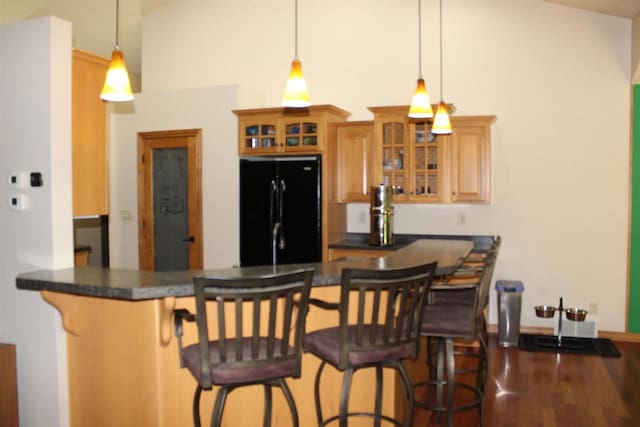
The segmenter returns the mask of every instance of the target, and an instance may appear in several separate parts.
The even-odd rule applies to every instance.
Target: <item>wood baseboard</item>
[[[606,338],[615,341],[623,342],[640,343],[640,334],[636,333],[609,331],[602,331],[598,331],[599,338]],[[520,333],[535,334],[540,334],[553,335],[553,328],[547,327],[537,327],[525,326],[520,328]],[[498,329],[497,324],[490,324],[487,331],[491,334],[498,334]]]

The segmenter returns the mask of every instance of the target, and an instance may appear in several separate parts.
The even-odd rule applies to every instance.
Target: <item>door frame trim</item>
[[[182,130],[174,130],[139,132],[137,144],[137,175],[138,197],[138,215],[139,269],[149,271],[154,271],[153,202],[153,188],[152,173],[146,173],[146,164],[153,158],[145,159],[145,153],[157,148],[184,147],[184,144],[178,144],[174,142],[160,141],[175,138],[187,138],[188,167],[189,175],[188,184],[189,216],[189,229],[195,240],[189,247],[189,261],[191,270],[203,269],[203,254],[202,199],[202,129],[184,129]],[[190,213],[196,212],[197,216]]]

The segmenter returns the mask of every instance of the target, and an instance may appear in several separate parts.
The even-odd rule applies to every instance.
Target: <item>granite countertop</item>
[[[55,270],[43,270],[21,274],[16,277],[16,285],[18,289],[40,291],[44,290],[78,295],[125,300],[142,300],[175,297],[193,296],[193,277],[202,275],[221,277],[255,277],[287,272],[303,268],[315,268],[314,286],[333,285],[340,283],[342,270],[348,268],[393,269],[438,261],[437,274],[449,274],[460,264],[462,260],[475,246],[471,240],[441,239],[419,239],[404,245],[392,254],[382,258],[374,259],[363,257],[348,257],[325,263],[290,264],[284,265],[201,270],[159,272],[93,267],[80,267]]]
[[[494,239],[494,236],[486,235],[436,235],[414,234],[394,234],[393,239],[393,245],[389,246],[378,246],[369,244],[369,233],[347,233],[345,239],[341,241],[329,244],[329,248],[338,249],[358,249],[392,251],[402,248],[418,240],[465,240],[473,242],[473,251],[485,251],[489,249]]]

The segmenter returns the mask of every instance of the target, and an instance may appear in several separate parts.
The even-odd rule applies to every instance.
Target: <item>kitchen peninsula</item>
[[[179,368],[177,343],[173,337],[172,314],[175,309],[184,308],[194,312],[192,277],[196,275],[245,277],[290,271],[302,266],[315,268],[313,297],[330,301],[338,300],[341,270],[345,267],[387,269],[438,261],[438,274],[450,273],[474,247],[474,240],[434,239],[419,239],[382,258],[353,257],[341,258],[331,262],[300,265],[286,265],[175,272],[149,272],[88,267],[26,273],[17,276],[16,284],[19,289],[40,291],[44,299],[60,311],[67,338],[70,413],[72,426],[96,425],[98,419],[103,426],[174,426],[191,424],[191,401],[195,384],[189,373]],[[230,394],[223,420],[226,425],[258,425],[261,416],[262,388],[247,388]],[[316,419],[312,402],[313,378],[319,363],[312,355],[303,355],[302,378],[289,382],[298,406],[301,425],[312,425]],[[352,393],[351,407],[364,407],[370,405],[367,391],[374,378],[364,371],[354,381],[353,388],[364,391]],[[337,317],[311,307],[307,320],[307,331],[335,325]],[[274,397],[274,425],[288,425],[289,415],[283,397],[276,393]],[[384,407],[386,411],[395,411],[395,378],[389,374],[385,379]],[[322,385],[328,395],[337,395],[342,377],[337,371],[327,376]],[[202,398],[203,422],[207,423],[214,393],[206,392]],[[195,325],[185,327],[184,343],[196,341],[197,332]],[[326,410],[332,412],[337,409],[338,398],[327,403]],[[256,402],[256,411],[246,411],[246,402]]]

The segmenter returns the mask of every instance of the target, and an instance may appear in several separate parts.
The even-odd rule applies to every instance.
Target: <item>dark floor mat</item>
[[[587,355],[598,355],[604,357],[619,357],[620,353],[615,346],[609,339],[595,338],[563,337],[561,345],[558,344],[557,336],[525,334],[520,334],[519,341],[519,349],[527,351],[539,351],[569,353]]]

